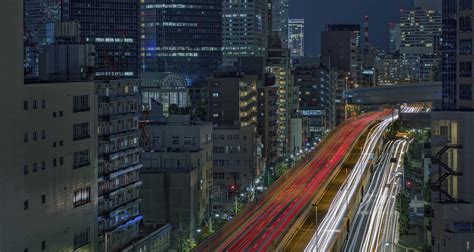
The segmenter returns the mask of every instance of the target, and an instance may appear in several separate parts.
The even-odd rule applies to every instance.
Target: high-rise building
[[[102,251],[121,249],[139,237],[140,233],[139,227],[143,218],[140,212],[140,198],[139,191],[142,183],[139,176],[142,165],[140,161],[140,154],[142,150],[139,143],[140,132],[138,126],[138,120],[140,109],[140,98],[138,94],[139,80],[110,80],[108,81],[97,81],[96,83],[99,100],[98,107],[99,115],[98,140],[99,145],[98,156],[98,189],[99,200],[98,204],[99,248]]]
[[[278,122],[277,124],[278,117],[277,113],[278,109],[278,88],[275,82],[275,78],[267,75],[263,84],[258,87],[258,115],[257,132],[262,138],[263,150],[262,154],[265,159],[268,166],[275,166],[279,158],[278,155]]]
[[[268,23],[266,0],[257,0],[252,2],[242,1],[223,1],[223,52],[224,58],[228,58],[248,56],[265,56],[265,49],[267,42],[268,28],[267,21]]]
[[[432,197],[433,220],[432,225],[432,250],[436,252],[443,251],[462,251],[470,248],[474,242],[474,236],[472,230],[472,223],[474,223],[474,196],[471,182],[474,178],[474,170],[472,166],[474,159],[472,154],[474,150],[474,137],[472,129],[474,125],[474,106],[472,78],[472,63],[474,59],[472,52],[472,41],[474,37],[472,30],[472,20],[474,13],[472,1],[458,0],[444,0],[442,11],[443,20],[442,35],[442,104],[432,112],[432,150],[433,156],[431,169],[432,175],[431,179],[433,192]]]
[[[433,64],[441,62],[438,60],[432,60],[427,64],[422,64],[420,59],[424,56],[428,56],[432,58],[432,56],[439,57],[438,46],[441,34],[441,12],[436,9],[430,9],[425,5],[422,4],[416,5],[414,9],[402,9],[400,15],[400,30],[401,34],[400,49],[400,55],[402,59],[411,62],[417,62],[415,69],[411,69],[410,63],[405,65],[408,69],[402,71],[407,72],[412,71],[417,74],[419,79],[423,81],[431,81],[429,72],[434,71],[432,68],[439,69],[439,66]]]
[[[289,155],[289,151],[288,149],[290,138],[290,123],[292,107],[291,108],[292,80],[290,74],[290,54],[289,49],[282,48],[281,40],[275,36],[270,39],[270,44],[268,49],[268,53],[266,67],[266,72],[272,74],[275,78],[275,82],[278,88],[278,126],[279,156],[282,157]]]
[[[139,19],[139,3],[135,0],[128,0],[120,1],[119,5],[116,0],[91,0],[86,3],[81,1],[62,1],[62,6],[61,13],[63,21],[79,21],[81,41],[84,43],[90,43],[96,46],[96,69],[95,73],[96,79],[109,79],[138,78],[140,74],[139,61],[140,32]]]
[[[401,36],[400,23],[389,23],[389,33],[390,37],[389,52],[391,53],[395,53],[399,51],[400,50]]]
[[[358,57],[360,49],[360,25],[328,25],[328,30],[321,32],[321,54],[322,58],[329,61],[332,68],[350,73],[353,78],[356,79],[358,67]]]
[[[222,62],[222,1],[218,0],[205,1],[181,0],[172,2],[161,0],[143,0],[141,4],[140,24],[141,44],[141,71],[146,72],[171,72],[181,74],[191,85],[213,75]]]
[[[288,41],[289,9],[289,0],[272,0],[271,5],[271,16],[270,16],[272,24],[272,31],[276,33],[281,40],[283,48],[288,48]]]
[[[290,19],[289,22],[289,48],[291,53],[291,57],[294,58],[303,57],[304,55],[304,19]]]
[[[0,251],[70,251],[81,248],[92,251],[96,248],[96,240],[97,176],[96,158],[93,154],[98,150],[95,142],[97,121],[94,83],[88,80],[79,80],[54,83],[48,82],[30,84],[24,82],[23,67],[23,1],[7,0],[4,7],[0,9],[0,29],[8,31],[8,36],[4,37],[0,49],[0,82],[4,89],[0,97],[2,120],[0,126],[3,142],[0,154],[0,199],[3,203],[0,212]]]
[[[303,63],[294,69],[293,73],[294,83],[295,86],[299,86],[299,92],[300,106],[299,111],[303,117],[307,117],[309,120],[309,126],[311,135],[310,140],[313,140],[317,137],[322,137],[331,129],[335,126],[335,103],[335,85],[330,75],[329,70],[319,64],[316,65]]]

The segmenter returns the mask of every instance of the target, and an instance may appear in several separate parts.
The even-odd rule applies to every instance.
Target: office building
[[[268,20],[266,8],[266,0],[257,0],[252,2],[242,1],[223,1],[223,52],[224,58],[229,59],[237,57],[254,56],[264,56],[267,42],[267,24]]]
[[[389,23],[389,40],[390,38],[389,51],[391,53],[397,53],[400,49],[401,40],[401,36],[400,23]]]
[[[292,58],[296,58],[303,57],[304,55],[304,19],[290,19],[289,22],[289,44],[288,48],[290,49],[291,55]]]
[[[356,79],[358,67],[358,57],[360,45],[360,26],[354,25],[349,26],[345,25],[329,25],[328,30],[321,32],[321,57],[330,61],[331,68],[343,71],[350,73],[353,78]]]
[[[279,159],[278,154],[278,137],[277,139],[278,125],[277,123],[278,117],[277,113],[278,109],[278,88],[275,82],[275,78],[267,75],[264,83],[258,87],[258,108],[257,106],[258,113],[257,132],[262,138],[263,149],[262,154],[266,161],[266,164],[274,167]]]
[[[443,69],[442,78],[442,92],[443,100],[441,106],[432,112],[432,161],[431,170],[433,219],[432,224],[432,251],[458,251],[469,250],[474,242],[474,237],[472,224],[474,220],[474,199],[471,182],[474,178],[474,171],[471,164],[474,162],[472,154],[474,149],[472,128],[474,127],[474,107],[472,79],[472,63],[473,59],[471,47],[471,42],[474,37],[471,27],[471,20],[474,15],[472,1],[456,0],[447,0],[443,2],[442,65]]]
[[[81,42],[95,45],[96,51],[96,64],[95,79],[121,79],[125,78],[129,79],[138,78],[140,74],[139,63],[140,30],[139,23],[139,3],[135,0],[125,0],[120,2],[120,4],[113,0],[93,0],[86,3],[79,1],[63,1],[61,11],[62,21],[79,21],[80,29]]]
[[[416,82],[420,79],[420,75],[419,66],[420,65],[419,58],[403,58],[398,54],[393,54],[379,53],[375,59],[375,68],[377,75],[377,84],[381,85],[392,84],[407,83]]]
[[[94,250],[97,243],[96,235],[97,225],[96,218],[97,198],[96,157],[92,154],[97,151],[96,134],[93,129],[97,127],[94,84],[88,80],[82,80],[52,83],[24,83],[23,68],[23,1],[8,0],[0,11],[0,26],[2,30],[8,30],[9,34],[2,41],[0,65],[0,82],[5,90],[0,95],[2,122],[0,126],[4,143],[1,148],[0,163],[2,168],[0,172],[0,200],[5,203],[0,211],[0,251],[39,251],[43,250],[58,251],[71,251],[75,249]],[[73,133],[78,128],[85,129],[77,135]]]
[[[140,3],[140,16],[141,52],[141,71],[146,72],[171,72],[181,74],[191,85],[202,81],[216,71],[222,62],[222,1],[217,0],[205,1],[179,0],[171,3],[161,0],[145,0]]]
[[[276,33],[280,39],[282,44],[282,48],[288,48],[289,20],[289,0],[272,0],[270,4],[271,12],[270,19],[272,23],[272,32]]]
[[[349,84],[349,78],[345,73],[341,72],[331,71],[330,74],[333,80],[334,80],[335,98],[334,102],[335,104],[335,124],[336,126],[342,123],[347,118],[346,107],[346,101],[344,97],[344,91],[348,90]]]
[[[140,198],[139,191],[142,183],[139,176],[142,166],[140,159],[141,148],[139,142],[140,133],[138,125],[138,117],[141,110],[138,90],[139,80],[110,80],[108,81],[95,81],[99,99],[98,108],[99,114],[98,141],[99,145],[98,152],[98,178],[99,198],[98,202],[99,250],[119,250],[138,238],[140,234],[139,230],[140,224],[143,218],[140,212]]]
[[[257,91],[258,75],[243,75],[239,73],[232,72],[216,73],[214,77],[207,80],[208,102],[208,121],[212,122],[215,125],[223,125],[252,126],[257,127]]]
[[[418,77],[420,81],[433,81],[428,73],[440,68],[439,65],[440,60],[432,59],[434,57],[440,57],[439,52],[439,44],[441,33],[441,11],[429,8],[430,5],[423,4],[424,1],[416,1],[415,9],[402,9],[400,13],[400,31],[401,35],[400,48],[400,53],[401,59],[411,62],[417,62],[417,65],[406,64],[401,66],[408,69],[401,70],[405,72],[413,71],[412,67],[416,68],[416,72],[422,72]],[[426,58],[423,64],[421,58],[427,56],[431,59],[428,64]]]
[[[302,117],[308,117],[311,137],[309,138],[313,140],[317,137],[321,138],[323,136],[331,129],[335,127],[335,103],[335,86],[328,69],[319,64],[302,64],[293,70],[294,85],[299,87],[299,99],[300,106],[299,111]]]
[[[290,128],[291,110],[292,112],[291,103],[292,83],[290,68],[290,54],[289,49],[283,48],[281,42],[277,37],[273,36],[269,47],[268,52],[266,68],[266,72],[272,74],[275,78],[275,82],[278,88],[278,122],[277,120],[278,126],[279,156],[283,157],[288,155]]]
[[[169,223],[173,226],[174,235],[184,239],[192,237],[197,229],[209,217],[210,205],[210,195],[212,183],[212,157],[213,145],[212,141],[213,129],[212,124],[192,121],[189,115],[171,115],[165,119],[161,114],[162,110],[159,105],[155,103],[157,108],[152,107],[151,116],[143,121],[145,137],[142,139],[144,148],[142,159],[144,166],[141,176],[143,183],[143,188],[141,192],[143,199],[142,205],[145,222],[162,224]]]

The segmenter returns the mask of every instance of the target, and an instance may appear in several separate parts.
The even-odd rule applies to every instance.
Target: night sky
[[[320,52],[320,33],[324,28],[326,23],[350,23],[363,25],[363,16],[369,15],[369,41],[382,49],[388,49],[389,39],[389,30],[388,26],[389,22],[398,22],[399,18],[400,9],[413,7],[413,0],[290,0],[290,18],[305,18],[305,55],[318,55]]]

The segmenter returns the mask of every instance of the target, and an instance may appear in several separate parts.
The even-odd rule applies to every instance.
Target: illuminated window
[[[82,205],[86,204],[90,202],[90,187],[86,187],[88,188],[83,188],[75,191],[74,194],[73,199],[74,207],[78,207]]]

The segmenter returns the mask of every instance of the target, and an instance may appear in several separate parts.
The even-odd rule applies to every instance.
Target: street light
[[[317,237],[318,233],[318,214],[317,210],[318,208],[317,204],[312,204],[313,207],[315,207],[315,229],[316,245],[316,252],[318,252],[319,251],[318,236]]]

